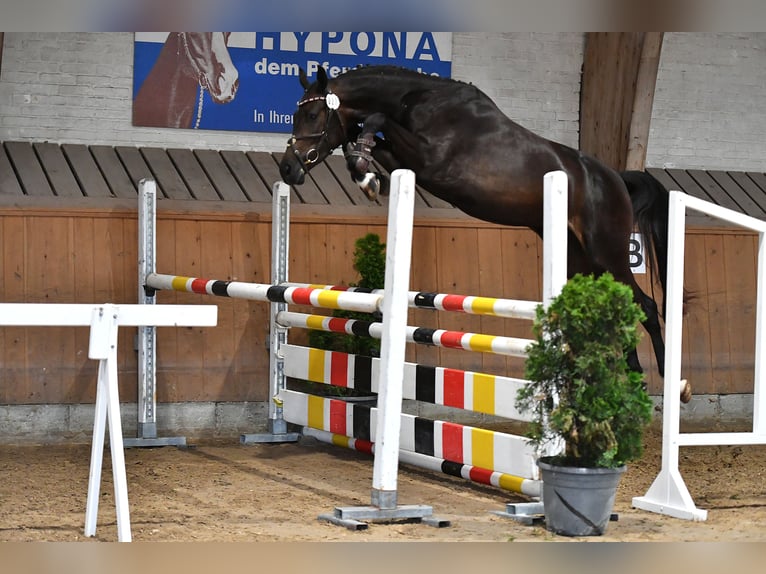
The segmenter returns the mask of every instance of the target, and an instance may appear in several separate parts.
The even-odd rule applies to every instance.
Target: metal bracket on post
[[[186,446],[186,438],[182,436],[176,437],[158,437],[156,415],[156,326],[139,326],[137,338],[138,364],[138,391],[137,434],[136,438],[124,438],[124,446],[129,447]],[[145,288],[146,276],[156,271],[156,184],[153,180],[141,179],[139,184],[138,247],[138,304],[155,305],[156,299],[153,290],[150,295]]]
[[[284,361],[281,349],[287,342],[287,329],[277,323],[276,318],[279,313],[287,309],[286,303],[270,303],[269,388],[270,397],[267,433],[241,434],[240,439],[241,444],[292,442],[299,440],[301,433],[287,431],[287,423],[283,417],[281,394],[287,384],[284,372]],[[271,284],[278,285],[288,281],[289,231],[290,219],[290,186],[281,181],[276,181],[272,189],[273,198],[272,211],[272,251]]]

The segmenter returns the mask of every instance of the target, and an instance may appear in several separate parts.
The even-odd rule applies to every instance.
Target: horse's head
[[[238,72],[231,59],[227,45],[230,32],[209,32],[203,33],[183,32],[179,35],[181,45],[186,54],[189,65],[189,72],[199,83],[202,88],[207,89],[214,101],[218,103],[227,103],[235,97],[239,85]]]
[[[280,173],[285,182],[291,184],[302,184],[308,171],[316,164],[321,162],[337,147],[346,141],[347,114],[338,95],[329,89],[329,83],[324,69],[319,67],[315,84],[310,84],[303,69],[300,70],[300,81],[305,90],[293,118],[293,132],[280,165]]]

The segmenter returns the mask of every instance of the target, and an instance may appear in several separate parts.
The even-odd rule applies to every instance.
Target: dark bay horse
[[[239,85],[238,72],[231,59],[227,45],[229,33],[219,32],[176,32],[170,33],[155,63],[136,96],[133,105],[133,125],[160,127],[198,128],[202,115],[204,90],[208,92],[215,103],[227,103],[235,97]]]
[[[400,167],[415,171],[419,186],[478,219],[504,225],[527,227],[542,236],[544,173],[560,169],[568,174],[569,196],[569,245],[568,274],[611,272],[616,279],[632,287],[634,299],[646,313],[645,327],[650,336],[661,375],[664,367],[664,347],[657,305],[637,284],[629,266],[629,239],[635,223],[643,235],[647,257],[664,291],[667,261],[667,229],[668,193],[654,178],[643,172],[618,172],[582,152],[541,137],[510,120],[481,90],[470,84],[391,66],[370,66],[353,69],[329,81],[324,70],[319,68],[316,81],[311,85],[302,69],[300,80],[305,91],[294,115],[293,133],[279,168],[285,183],[302,184],[308,171],[343,144],[350,172],[371,199],[387,190],[385,178],[369,171],[372,158],[390,172]],[[630,355],[631,368],[641,371],[635,349]]]

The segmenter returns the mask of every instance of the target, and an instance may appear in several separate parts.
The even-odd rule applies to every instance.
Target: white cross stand
[[[0,304],[0,326],[90,326],[89,358],[99,360],[93,436],[84,532],[86,536],[95,536],[106,425],[108,421],[113,475],[118,537],[119,542],[131,542],[131,536],[126,474],[121,423],[118,384],[117,353],[118,326],[215,326],[217,322],[217,305],[168,305],[60,304]]]

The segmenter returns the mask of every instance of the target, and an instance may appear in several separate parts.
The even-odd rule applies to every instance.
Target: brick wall
[[[647,155],[647,166],[762,171],[766,170],[766,48],[766,33],[665,33],[655,96]]]
[[[133,33],[6,33],[0,80],[0,140],[19,140],[118,145],[141,145],[272,151],[284,149],[285,137],[281,134],[140,128],[131,126],[131,108],[133,53]],[[485,90],[507,114],[523,125],[547,137],[572,145],[577,144],[580,73],[583,49],[583,35],[579,33],[556,34],[494,33],[454,33],[453,38],[453,77],[471,82]]]

